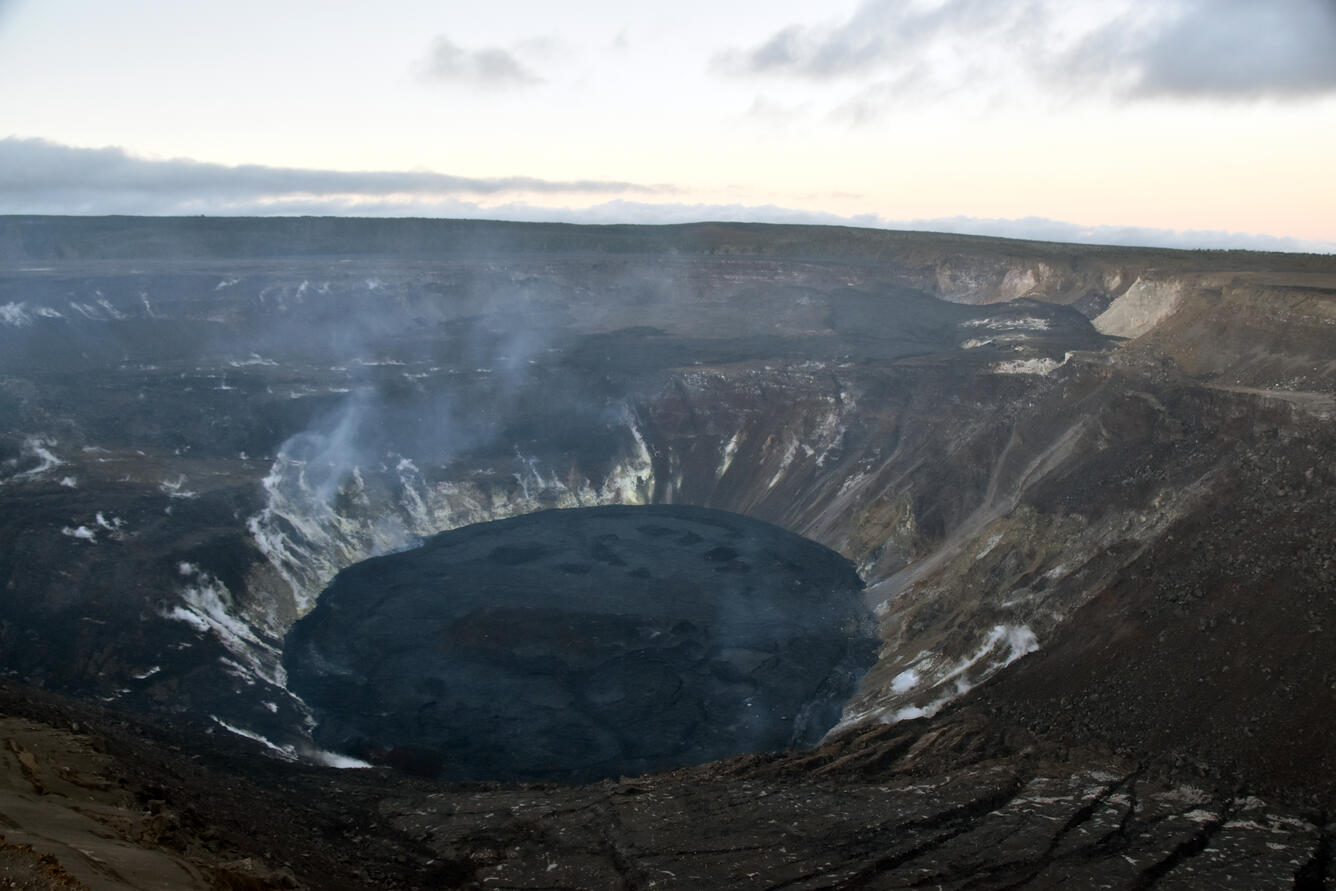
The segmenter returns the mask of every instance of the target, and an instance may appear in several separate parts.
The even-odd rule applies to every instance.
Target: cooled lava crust
[[[371,559],[343,571],[288,636],[285,661],[291,685],[318,713],[317,743],[371,760],[388,760],[412,771],[462,780],[587,780],[688,766],[747,752],[765,752],[815,744],[838,721],[843,704],[875,657],[876,640],[854,565],[835,552],[777,527],[728,512],[681,506],[644,506],[549,511],[441,533],[416,549]]]

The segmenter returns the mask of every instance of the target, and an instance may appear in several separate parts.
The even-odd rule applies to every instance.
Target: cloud
[[[811,110],[808,103],[794,104],[775,100],[765,95],[757,95],[751,104],[741,115],[741,120],[748,123],[757,123],[773,129],[782,129],[797,125],[807,117]]]
[[[362,204],[372,206],[444,201],[462,196],[651,194],[671,191],[670,187],[601,180],[554,181],[530,177],[474,178],[428,172],[398,171],[352,172],[250,165],[226,165],[179,158],[166,160],[140,158],[118,147],[94,148],[73,147],[41,139],[0,138],[0,213],[265,213],[264,208],[304,203],[313,206],[343,207],[346,213]]]
[[[948,0],[932,3],[921,0],[865,0],[847,20],[829,24],[788,24],[749,48],[733,48],[714,57],[714,72],[743,77],[782,76],[818,83],[849,81],[858,87],[853,101],[871,107],[909,100],[931,101],[943,95],[964,95],[980,89],[1011,88],[1027,83],[1049,93],[1096,90],[1118,97],[1292,98],[1336,93],[1336,2],[1326,0],[1175,0],[1154,4],[1104,0]]]
[[[524,177],[480,179],[421,172],[346,172],[205,163],[186,159],[154,160],[135,157],[119,148],[79,149],[42,139],[0,138],[0,214],[138,214],[149,215],[430,217],[594,224],[667,224],[719,221],[830,225],[945,232],[1075,243],[1336,253],[1336,244],[1260,234],[1122,226],[1087,226],[1041,218],[1008,219],[967,217],[896,219],[874,214],[847,215],[771,204],[673,202],[668,198],[681,191],[673,187],[604,181],[553,181]]]
[[[1190,0],[1172,8],[1173,13],[1142,24],[1111,23],[1091,34],[1065,63],[1069,72],[1102,78],[1114,78],[1119,70],[1134,72],[1125,87],[1133,96],[1181,96],[1221,98],[1298,97],[1336,92],[1336,4],[1330,0]]]
[[[929,62],[948,63],[950,53],[942,53],[944,43],[955,44],[964,62],[967,51],[985,48],[997,40],[1017,42],[1016,51],[1025,52],[1035,40],[1027,37],[1025,27],[1046,4],[1032,0],[1004,3],[993,0],[948,0],[933,7],[914,0],[866,0],[847,21],[831,24],[786,26],[750,49],[732,49],[716,55],[712,64],[715,71],[740,75],[783,74],[820,80],[861,75],[885,76],[887,72],[904,72]],[[968,67],[944,64],[940,67]]]
[[[443,35],[438,35],[434,40],[425,58],[414,67],[420,79],[434,82],[457,83],[494,89],[530,86],[542,83],[542,79],[520,62],[512,52],[496,47],[473,49],[462,48]]]

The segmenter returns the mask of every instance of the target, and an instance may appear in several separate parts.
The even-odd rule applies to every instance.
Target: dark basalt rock
[[[317,711],[316,742],[332,748],[453,779],[587,780],[684,766],[739,754],[815,744],[836,721],[856,679],[873,661],[876,643],[854,566],[834,552],[779,528],[734,514],[680,505],[548,511],[438,534],[418,549],[368,560],[342,572],[288,636],[285,659],[291,688]]]

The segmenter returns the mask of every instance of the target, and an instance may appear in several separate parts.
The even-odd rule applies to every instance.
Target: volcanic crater
[[[814,745],[838,721],[844,701],[874,659],[877,641],[855,568],[838,554],[771,525],[726,512],[680,506],[619,506],[547,511],[441,533],[413,550],[368,560],[340,572],[314,608],[288,632],[284,655],[290,687],[316,712],[315,741],[329,748],[457,780],[587,781],[689,766],[730,756]]]
[[[133,887],[144,856],[190,887],[649,887],[1146,886],[1321,887],[1334,881],[1336,651],[1321,644],[1336,622],[1336,268],[1331,257],[1093,247],[822,226],[577,227],[424,220],[257,220],[10,217],[0,225],[0,665],[8,676],[0,811],[10,863],[50,857],[84,884]],[[400,765],[345,770],[350,755]]]

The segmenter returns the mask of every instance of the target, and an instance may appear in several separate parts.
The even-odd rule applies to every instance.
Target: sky
[[[1336,252],[1336,0],[752,0],[631,4],[606,0],[456,2],[256,0],[198,4],[167,0],[0,0],[0,213],[321,214],[651,223],[720,220],[832,223],[1108,243]]]

